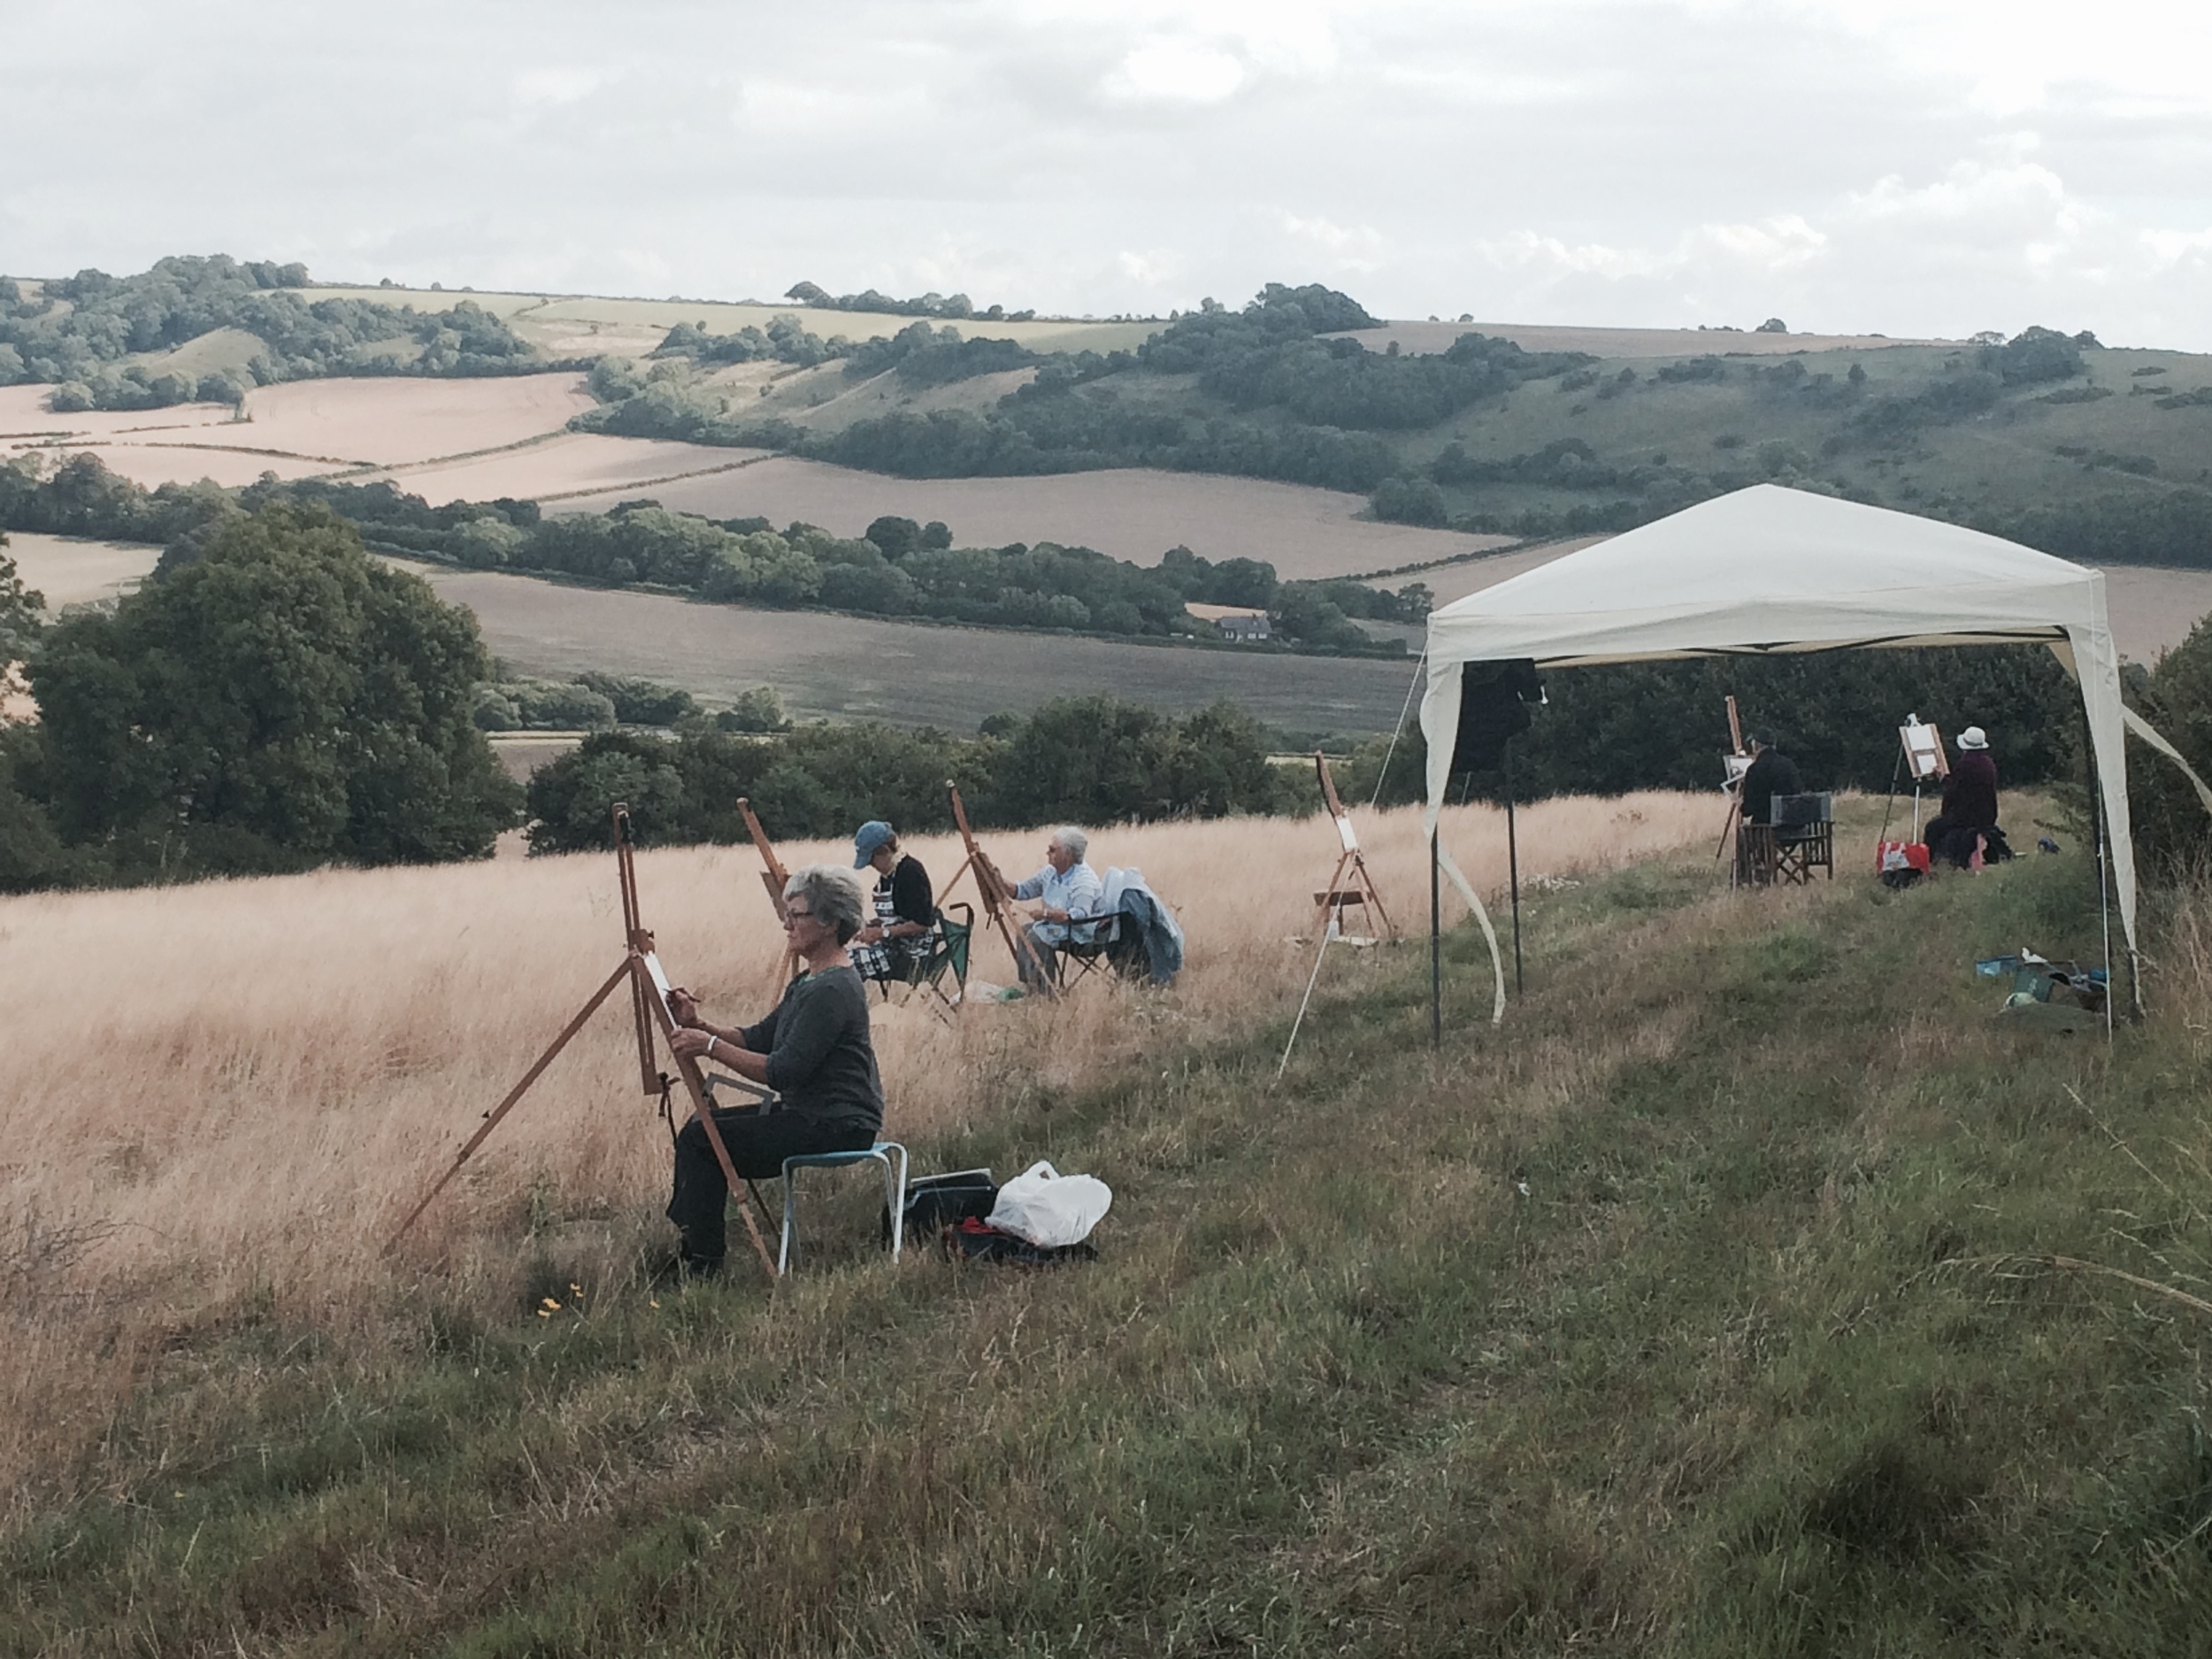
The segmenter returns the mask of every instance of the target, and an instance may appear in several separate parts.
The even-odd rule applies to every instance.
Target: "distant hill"
[[[585,432],[774,451],[905,478],[1020,477],[1133,466],[1258,478],[1360,493],[1379,519],[1411,526],[1538,538],[1624,529],[1750,482],[1773,480],[1977,525],[2073,557],[2212,566],[2212,358],[2173,350],[2105,349],[2091,335],[2044,327],[1958,342],[1789,334],[1775,319],[1751,333],[1379,321],[1347,294],[1271,283],[1240,310],[1214,303],[1161,320],[1042,319],[949,297],[832,296],[805,283],[782,305],[312,287],[303,268],[217,257],[164,259],[142,275],[0,282],[0,381],[47,381],[55,411],[240,401],[248,386],[330,374],[499,375],[560,364],[589,368],[595,406],[575,420]]]

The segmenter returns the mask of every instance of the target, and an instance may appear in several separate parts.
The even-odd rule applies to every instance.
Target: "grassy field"
[[[96,1370],[107,1403],[138,1386],[132,1350],[190,1308],[220,1319],[280,1278],[286,1301],[408,1290],[428,1261],[501,1254],[518,1203],[626,1218],[602,1244],[626,1248],[664,1171],[667,1148],[640,1100],[626,1020],[603,1018],[533,1097],[529,1111],[432,1217],[412,1263],[380,1263],[376,1250],[445,1155],[620,958],[612,860],[584,856],[108,894],[0,899],[0,984],[17,1041],[0,1092],[9,1162],[0,1168],[0,1275],[16,1271],[19,1228],[79,1240],[78,1264],[127,1322],[108,1333],[122,1347]],[[1001,1082],[1066,1089],[1105,1064],[1136,1064],[1155,1041],[1250,1026],[1296,998],[1310,966],[1311,899],[1336,856],[1333,830],[1320,818],[1100,828],[1092,845],[1096,864],[1138,864],[1179,911],[1193,944],[1172,999],[980,1006],[950,1025],[918,1003],[881,1010],[879,1052],[896,1130],[920,1141],[975,1121]],[[741,846],[641,854],[640,886],[665,961],[724,1015],[755,1009],[770,982],[782,937],[758,885],[756,854]],[[1713,816],[1702,797],[1655,795],[1614,802],[1559,801],[1527,810],[1531,867],[1560,873],[1702,839]],[[60,1452],[44,1413],[91,1379],[42,1371],[35,1355],[10,1344],[0,1418],[0,1491]],[[1387,902],[1407,919],[1422,908],[1425,847],[1415,813],[1362,814],[1373,872]],[[1476,881],[1504,879],[1498,813],[1456,810],[1447,830]],[[1009,872],[1042,864],[1041,832],[994,833],[987,843]],[[955,838],[916,837],[909,846],[944,886],[960,861]],[[1376,952],[1337,951],[1330,984],[1363,984],[1376,972]],[[976,946],[976,981],[1011,981],[1005,946],[987,938]],[[849,841],[780,846],[787,863],[850,858]],[[318,1271],[312,1286],[286,1264],[311,1236]],[[127,1039],[100,1037],[114,1006],[134,1010]],[[88,1044],[102,1068],[58,1064]]]
[[[899,1125],[927,1168],[1052,1159],[1114,1184],[1097,1266],[1034,1276],[872,1256],[863,1187],[818,1198],[816,1265],[772,1300],[754,1279],[655,1293],[641,1279],[662,1158],[611,1027],[392,1269],[368,1255],[381,1221],[594,972],[611,923],[603,860],[7,902],[12,998],[30,997],[50,1079],[11,1136],[17,1191],[50,1191],[11,1258],[9,1454],[25,1469],[0,1567],[0,1652],[1453,1655],[2191,1654],[2212,1623],[2212,1460],[2201,1432],[2212,1175],[2198,1102],[2212,1064],[2212,910],[2199,894],[2159,902],[2150,1023],[2108,1046],[2002,1031],[1971,959],[2029,941],[2055,954],[2094,949],[2093,875],[2078,852],[1890,895],[1857,873],[1874,807],[1853,808],[1843,879],[1787,895],[1720,893],[1702,846],[1531,902],[1528,995],[1494,1029],[1471,935],[1450,935],[1446,1043],[1429,1051],[1422,951],[1338,961],[1286,1078],[1273,1077],[1302,961],[1290,958],[1232,1014],[1190,991],[972,1012],[921,1078],[951,1110]],[[761,900],[735,850],[648,857],[647,910],[680,970],[741,1003],[765,961],[725,942]],[[1225,825],[1210,864],[1164,892],[1225,888],[1198,941],[1260,964],[1288,916],[1254,922],[1226,888],[1256,862]],[[1314,826],[1270,852],[1302,870]],[[93,1041],[106,1000],[138,1016]]]
[[[514,575],[411,565],[427,576],[443,597],[475,611],[488,647],[522,672],[565,678],[586,668],[648,677],[718,704],[764,682],[774,686],[795,717],[876,718],[903,725],[933,724],[966,734],[991,712],[1025,711],[1053,697],[1108,692],[1179,714],[1227,695],[1263,719],[1296,732],[1363,734],[1393,728],[1403,706],[1415,664],[1120,643],[1103,640],[697,603],[662,595],[572,587]]]
[[[2064,383],[2069,392],[2103,391],[2102,398],[2055,404],[2025,398],[1960,422],[1927,426],[1904,448],[1852,442],[1832,452],[1823,448],[1841,418],[1786,392],[1770,396],[1750,378],[1759,363],[1725,363],[1723,380],[1658,382],[1649,360],[1609,358],[1594,366],[1597,388],[1629,371],[1639,379],[1617,396],[1539,382],[1407,441],[1407,459],[1420,465],[1455,440],[1476,459],[1503,461],[1567,437],[1588,443],[1601,464],[1617,466],[1665,460],[1697,471],[1751,465],[1761,445],[1777,443],[1796,450],[1800,472],[1861,487],[1883,503],[1907,509],[1937,499],[2000,509],[2115,492],[2161,492],[2212,479],[2212,407],[2163,409],[2145,391],[2184,392],[2212,381],[2212,362],[2170,350],[2102,349],[2085,353],[2085,373]],[[1947,346],[1893,345],[1876,350],[1810,350],[1801,359],[1809,375],[1829,374],[1841,384],[1854,365],[1865,370],[1867,397],[1924,388],[1960,350]],[[1605,499],[1607,494],[1526,484],[1447,488],[1455,508],[1503,512]],[[2128,457],[2145,472],[2093,463],[2098,456]],[[1723,335],[1707,351],[1735,350],[1737,336]]]
[[[894,334],[918,319],[899,314],[810,310],[790,303],[741,303],[319,286],[305,291],[309,298],[349,297],[426,311],[446,309],[465,298],[506,319],[515,331],[551,357],[611,354],[639,356],[654,348],[678,323],[701,324],[712,333],[728,334],[748,326],[764,327],[777,316],[796,316],[809,331],[825,338],[839,334],[856,340]],[[1094,349],[1102,352],[1134,347],[1161,325],[1050,319],[1020,322],[969,319],[952,323],[964,336],[1012,339],[1040,351]]]
[[[1960,348],[1963,342],[1896,341],[1882,335],[1821,335],[1702,330],[1500,324],[1409,320],[1386,322],[1374,328],[1346,331],[1342,336],[1360,341],[1370,351],[1384,351],[1395,343],[1403,353],[1441,353],[1469,332],[1509,340],[1529,352],[1583,352],[1609,362],[1687,358],[1708,353],[1761,357],[1839,349],[1882,349],[1897,344],[1936,344]]]

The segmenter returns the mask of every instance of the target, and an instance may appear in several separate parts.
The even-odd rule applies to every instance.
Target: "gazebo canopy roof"
[[[1429,620],[1431,662],[1527,658],[1552,666],[1720,653],[2063,638],[2073,627],[2104,627],[2101,572],[1961,526],[1773,485],[1760,485],[1713,500],[1588,548],[1440,609]]]

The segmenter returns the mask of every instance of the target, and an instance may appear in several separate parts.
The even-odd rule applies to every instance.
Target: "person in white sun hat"
[[[1971,725],[1957,734],[1958,754],[1944,786],[1940,812],[1927,824],[1924,839],[1932,859],[1947,861],[1959,869],[1971,866],[1978,850],[1986,856],[2008,856],[1999,826],[1998,776],[1985,730]]]

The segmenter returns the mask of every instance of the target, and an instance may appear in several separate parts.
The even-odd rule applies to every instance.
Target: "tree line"
[[[1214,563],[1179,547],[1152,568],[1053,542],[957,549],[947,526],[886,514],[859,537],[841,537],[805,523],[775,530],[765,518],[710,519],[666,510],[647,500],[623,503],[607,513],[543,517],[534,503],[510,498],[434,507],[391,484],[265,480],[233,492],[207,483],[147,490],[81,453],[47,474],[34,456],[0,463],[0,528],[163,542],[165,568],[186,563],[227,518],[274,502],[318,503],[357,526],[373,549],[483,568],[565,576],[614,586],[645,585],[718,601],[780,608],[819,607],[867,615],[1157,639],[1210,640],[1215,631],[1186,612],[1188,602],[1254,605],[1273,613],[1285,648],[1365,655],[1402,655],[1402,641],[1372,638],[1355,619],[1417,622],[1427,615],[1428,590],[1417,581],[1390,594],[1348,580],[1282,582],[1270,564],[1241,558]]]
[[[575,687],[618,716],[672,721],[672,731],[604,730],[536,776],[526,796],[500,769],[485,734],[487,708],[532,686],[495,677],[471,615],[369,554],[354,526],[320,504],[276,500],[223,518],[196,552],[107,611],[81,610],[49,624],[0,546],[0,643],[25,662],[40,719],[0,726],[0,889],[98,885],[487,856],[499,832],[527,821],[536,851],[604,845],[609,803],[627,798],[651,841],[735,839],[734,797],[748,794],[780,833],[828,836],[882,815],[916,829],[944,826],[946,778],[962,779],[979,822],[1000,826],[1294,810],[1299,805],[1257,721],[1225,703],[1178,719],[1112,698],[1072,699],[988,720],[972,738],[865,723],[744,733],[744,725],[787,726],[771,695],[753,694],[731,710],[706,711],[682,692],[622,677],[590,676]]]
[[[1311,774],[1269,762],[1281,739],[1227,703],[1178,718],[1115,698],[1071,698],[987,720],[972,736],[867,722],[789,726],[764,691],[729,721],[672,687],[594,675],[570,687],[621,721],[668,723],[665,730],[602,729],[519,790],[500,772],[484,736],[487,706],[530,687],[495,672],[469,615],[369,555],[354,526],[322,506],[278,500],[224,518],[197,552],[114,607],[49,620],[0,549],[0,647],[24,659],[42,718],[0,729],[0,887],[11,889],[483,856],[499,831],[526,822],[537,851],[603,846],[608,803],[626,798],[651,841],[740,840],[733,802],[749,795],[777,834],[828,837],[879,815],[918,832],[947,827],[944,780],[957,780],[979,822],[996,827],[1313,810]],[[2012,646],[1700,661],[1556,672],[1506,774],[1458,780],[1478,799],[1717,786],[1725,732],[1722,697],[1737,695],[1749,726],[1793,756],[1811,787],[1887,789],[1897,778],[1895,727],[1912,711],[1955,731],[1984,725],[2008,786],[2078,779],[2085,754],[2077,693],[2045,649]],[[2131,675],[2130,694],[2202,769],[2212,770],[2212,631],[2201,628],[2153,671]],[[2152,763],[2136,769],[2139,846],[2166,864],[2212,851],[2196,801]],[[1365,743],[1338,771],[1347,800],[1414,801],[1424,794],[1425,748],[1417,725]]]
[[[42,284],[36,298],[26,298],[19,282],[0,277],[0,385],[26,380],[54,384],[49,405],[57,411],[161,407],[192,401],[239,403],[252,386],[330,375],[413,374],[472,376],[553,368],[495,316],[465,299],[436,313],[342,296],[315,300],[296,291],[310,280],[303,265],[237,260],[219,256],[164,257],[142,274],[117,277],[92,268]],[[123,359],[173,349],[216,329],[243,329],[262,342],[242,372],[160,373]]]

